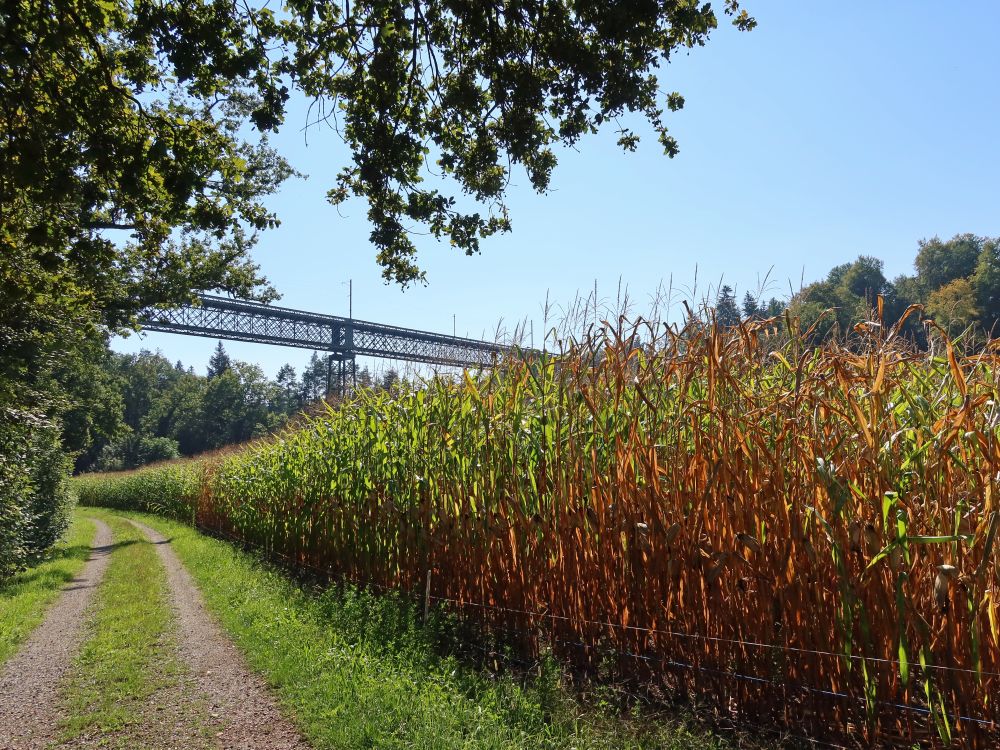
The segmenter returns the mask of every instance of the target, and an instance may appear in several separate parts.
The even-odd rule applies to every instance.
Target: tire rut
[[[58,704],[60,686],[83,642],[86,620],[85,613],[106,570],[113,547],[111,531],[105,523],[92,518],[97,528],[91,553],[80,574],[69,582],[58,599],[51,605],[43,621],[29,637],[22,647],[0,670],[0,749],[32,750],[48,746],[57,737],[59,716],[55,708]]]
[[[306,750],[310,748],[290,721],[283,716],[263,679],[249,668],[242,654],[207,611],[200,591],[170,546],[170,540],[151,528],[138,522],[130,521],[155,545],[166,570],[171,599],[178,625],[178,657],[190,671],[193,690],[208,699],[212,718],[217,725],[216,739],[224,750]]]

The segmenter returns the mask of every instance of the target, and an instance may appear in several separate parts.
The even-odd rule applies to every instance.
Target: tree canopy
[[[259,139],[246,137],[248,123],[264,133],[282,124],[290,87],[314,100],[316,119],[333,125],[352,153],[329,194],[334,204],[355,195],[368,202],[374,244],[386,278],[405,285],[422,277],[409,229],[422,226],[466,252],[476,252],[480,238],[511,227],[504,196],[514,167],[524,168],[534,189],[547,190],[556,162],[553,145],[570,144],[612,122],[623,148],[634,149],[639,136],[618,118],[633,111],[647,119],[668,156],[678,150],[663,115],[684,105],[680,94],[663,92],[655,70],[677,50],[703,44],[718,21],[710,3],[609,3],[604,0],[499,0],[473,3],[293,0],[279,17],[268,8],[217,0],[164,3],[153,0],[15,0],[0,11],[3,30],[0,124],[6,136],[0,148],[5,244],[35,248],[34,259],[46,272],[69,271],[104,310],[120,314],[137,305],[182,300],[195,288],[221,288],[248,296],[262,281],[247,254],[254,233],[276,222],[260,201],[290,173],[282,160]],[[755,22],[731,0],[724,7],[738,27],[749,30]]]
[[[807,285],[790,302],[791,310],[808,326],[827,315],[819,329],[821,333],[832,331],[834,326],[842,333],[848,333],[856,322],[868,319],[879,295],[883,296],[885,321],[895,322],[911,304],[923,305],[923,317],[929,317],[954,337],[968,330],[971,342],[998,335],[997,325],[1000,320],[1000,238],[988,238],[965,233],[944,241],[937,237],[920,241],[914,261],[914,276],[902,275],[890,281],[884,276],[882,260],[862,254],[853,262],[833,267],[824,280]],[[908,319],[904,329],[918,345],[926,344],[926,333],[919,316]]]
[[[683,107],[682,95],[664,91],[655,70],[678,50],[704,44],[718,20],[710,3],[686,2],[615,3],[604,0],[490,0],[462,3],[434,1],[329,3],[317,0],[295,0],[287,5],[292,17],[277,24],[277,32],[289,47],[278,69],[318,103],[319,118],[334,125],[353,153],[328,196],[336,204],[354,195],[368,201],[371,234],[385,278],[404,284],[423,278],[408,227],[421,225],[466,253],[477,252],[480,238],[511,229],[505,194],[515,167],[524,169],[534,190],[547,191],[557,161],[553,146],[575,144],[583,136],[612,123],[625,150],[635,150],[640,136],[618,118],[637,112],[649,122],[667,156],[676,155],[679,146],[668,131],[663,113]],[[755,21],[732,0],[726,0],[725,10],[741,30],[753,28]]]
[[[263,127],[275,125],[281,92],[274,79],[264,39],[248,31],[254,14],[237,12],[231,3],[205,1],[178,3],[71,0],[15,0],[0,7],[0,275],[0,345],[5,353],[0,368],[0,402],[42,409],[49,415],[59,414],[56,371],[113,332],[128,330],[143,307],[175,304],[192,299],[196,290],[215,289],[265,299],[273,297],[248,254],[258,232],[277,223],[261,202],[292,172],[261,138],[244,138],[248,119]]]

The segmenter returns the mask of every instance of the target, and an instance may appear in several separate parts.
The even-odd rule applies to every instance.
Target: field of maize
[[[851,347],[809,345],[805,336],[787,334],[788,320],[746,323],[733,333],[696,325],[683,330],[621,323],[558,357],[532,362],[508,361],[488,374],[394,393],[365,393],[275,438],[208,461],[76,480],[82,503],[164,510],[298,564],[362,583],[424,593],[477,625],[484,641],[505,643],[527,657],[549,648],[578,675],[629,683],[660,699],[695,698],[723,720],[866,744],[998,747],[1000,735],[1000,580],[997,491],[1000,474],[1000,368],[991,353],[961,358],[942,337],[930,353],[913,351],[882,325],[860,326]],[[155,488],[171,472],[186,475],[168,492]]]

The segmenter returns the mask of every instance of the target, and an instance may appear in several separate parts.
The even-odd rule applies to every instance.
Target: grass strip
[[[441,655],[441,637],[448,624],[439,617],[424,628],[417,608],[397,598],[356,591],[310,591],[229,544],[203,535],[185,525],[145,514],[122,513],[143,521],[172,539],[172,546],[203,592],[207,604],[256,670],[263,673],[307,738],[319,749],[404,748],[438,749],[593,748],[727,748],[727,741],[675,718],[638,716],[623,718],[616,709],[583,708],[561,683],[559,669],[542,663],[533,680],[488,676],[453,657]]]
[[[76,512],[66,535],[43,560],[0,585],[0,664],[13,655],[21,644],[43,620],[47,609],[56,599],[67,583],[80,573],[90,553],[96,529],[94,524]]]
[[[177,681],[181,669],[174,658],[171,637],[172,612],[169,604],[166,574],[154,548],[139,530],[123,520],[107,513],[88,511],[111,526],[114,541],[112,555],[103,581],[96,594],[86,639],[75,661],[73,673],[64,691],[63,740],[70,740],[85,734],[113,734],[143,723],[148,700],[154,693]]]

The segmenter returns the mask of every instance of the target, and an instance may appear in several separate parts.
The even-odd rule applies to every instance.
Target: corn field
[[[508,360],[488,374],[396,393],[365,393],[294,430],[190,471],[199,485],[191,512],[198,524],[304,565],[359,582],[424,593],[529,656],[549,648],[579,674],[633,682],[656,696],[698,698],[725,720],[856,742],[996,747],[1000,739],[1000,581],[997,492],[1000,479],[1000,371],[991,353],[962,358],[943,337],[931,353],[914,352],[883,326],[860,326],[852,346],[810,346],[806,335],[788,336],[789,320],[748,323],[732,332],[701,326],[676,329],[621,322],[562,354],[530,362]],[[116,479],[95,477],[78,486],[83,501],[100,505]]]
[[[195,512],[201,489],[204,465],[201,461],[178,460],[145,467],[141,469],[104,474],[84,474],[73,479],[73,488],[80,504],[125,510],[136,510],[165,516],[190,523],[195,521]]]

